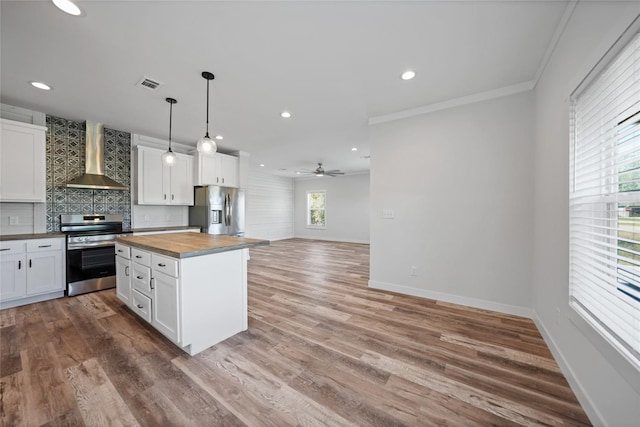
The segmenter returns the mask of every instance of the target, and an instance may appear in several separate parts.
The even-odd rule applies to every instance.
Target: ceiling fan
[[[325,171],[323,167],[321,161],[320,163],[319,161],[318,166],[315,170],[311,171],[311,170],[296,171],[296,174],[302,174],[320,176],[329,176],[334,177],[338,175],[344,175],[344,172],[343,172],[339,170],[331,170]]]

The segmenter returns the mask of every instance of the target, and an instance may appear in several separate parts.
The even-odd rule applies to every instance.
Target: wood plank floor
[[[402,295],[368,289],[369,247],[365,245],[292,239],[252,250],[249,268],[249,329],[194,357],[184,354],[132,313],[116,298],[114,290],[55,300],[0,311],[0,416],[2,426],[99,426],[106,425],[245,426],[340,426],[589,425],[589,422],[532,321],[528,319]]]

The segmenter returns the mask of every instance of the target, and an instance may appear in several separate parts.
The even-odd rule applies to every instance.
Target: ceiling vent
[[[149,90],[155,90],[164,84],[155,80],[147,77],[143,77],[136,85],[137,86],[145,88]]]

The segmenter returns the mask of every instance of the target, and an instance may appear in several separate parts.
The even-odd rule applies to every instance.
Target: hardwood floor
[[[391,293],[367,289],[369,249],[366,245],[291,239],[252,250],[249,271],[249,329],[191,358],[134,315],[116,298],[114,290],[61,299],[0,311],[0,417],[5,426],[70,426],[135,425],[218,426],[350,425],[354,426],[503,425],[589,425],[588,420],[532,321],[524,318]]]

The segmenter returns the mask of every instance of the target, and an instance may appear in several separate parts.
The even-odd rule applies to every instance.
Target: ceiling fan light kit
[[[344,175],[344,172],[343,172],[339,170],[331,170],[325,171],[323,167],[321,161],[320,163],[319,161],[318,166],[315,170],[311,171],[312,170],[300,171],[296,171],[296,174],[299,175],[303,174],[306,175],[314,175],[319,177],[326,176],[335,177],[339,175]]]
[[[200,153],[209,155],[214,154],[217,150],[217,144],[209,135],[209,82],[214,79],[214,75],[211,73],[206,71],[202,73],[202,77],[207,80],[207,91],[206,114],[206,133],[204,137],[197,141],[197,151]],[[216,136],[217,139],[222,139],[222,136]]]

